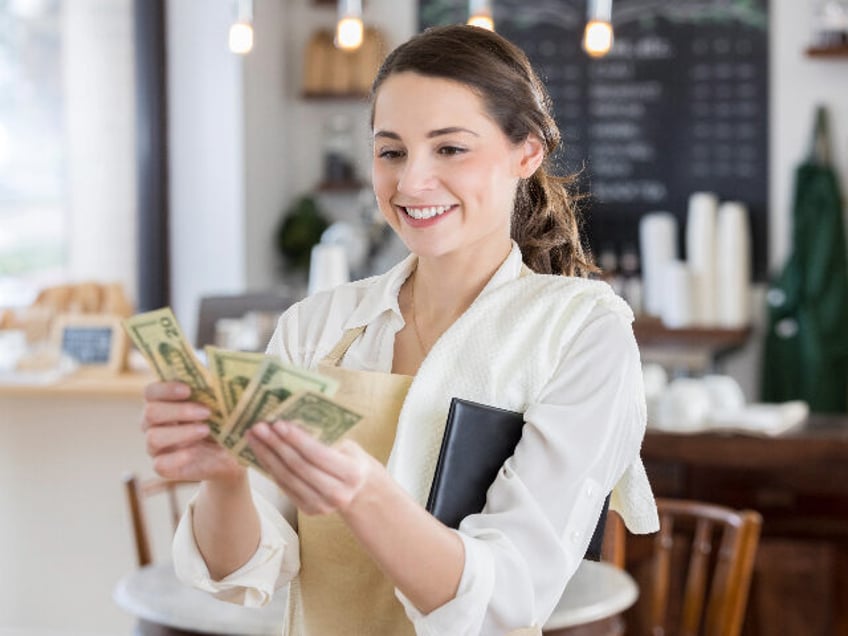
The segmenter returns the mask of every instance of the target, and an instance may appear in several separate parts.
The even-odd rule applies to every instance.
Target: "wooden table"
[[[799,429],[773,438],[719,433],[680,434],[648,430],[641,452],[656,495],[707,500],[738,508],[753,508],[763,515],[764,523],[744,633],[748,635],[781,633],[829,636],[848,633],[848,417],[813,415]]]
[[[246,636],[277,636],[281,634],[286,605],[286,590],[279,590],[268,606],[259,609],[247,608],[220,601],[205,593],[183,585],[177,580],[170,563],[158,563],[135,570],[124,576],[115,587],[113,599],[120,608],[139,619],[137,633],[143,636],[190,636],[196,634],[238,634]],[[556,609],[544,628],[545,636],[569,636],[573,634],[616,634],[618,615],[633,604],[638,596],[637,585],[627,573],[608,564],[584,561],[569,583]]]

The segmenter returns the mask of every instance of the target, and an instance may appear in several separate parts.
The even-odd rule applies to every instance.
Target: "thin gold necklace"
[[[429,348],[425,347],[417,325],[417,319],[415,305],[415,296],[414,291],[415,281],[417,277],[417,271],[412,276],[410,287],[410,303],[412,318],[413,328],[421,351],[426,358],[429,352]]]

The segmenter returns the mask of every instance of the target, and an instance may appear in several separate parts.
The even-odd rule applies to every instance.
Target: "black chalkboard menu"
[[[753,246],[753,274],[760,281],[766,276],[768,166],[768,0],[614,0],[612,9],[615,44],[607,57],[592,59],[580,49],[586,18],[586,0],[493,0],[493,13],[497,31],[523,48],[548,87],[565,144],[558,161],[561,173],[581,172],[580,186],[588,196],[583,227],[594,253],[610,249],[620,252],[638,246],[638,219],[650,211],[669,211],[677,216],[682,240],[689,195],[697,191],[712,191],[722,200],[739,200],[749,208]],[[468,4],[465,0],[421,0],[419,8],[420,27],[465,22]]]

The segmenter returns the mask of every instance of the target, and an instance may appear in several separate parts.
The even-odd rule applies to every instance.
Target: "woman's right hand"
[[[163,478],[187,480],[237,481],[244,478],[245,470],[224,448],[211,437],[209,427],[205,421],[211,414],[208,408],[198,403],[189,401],[190,387],[182,382],[153,382],[145,387],[144,395],[145,405],[142,421],[142,429],[145,434],[147,453],[152,457],[154,470]]]

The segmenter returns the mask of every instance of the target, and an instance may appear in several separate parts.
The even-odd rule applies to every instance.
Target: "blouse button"
[[[594,490],[592,486],[587,486],[586,489],[585,493],[587,497],[591,498],[594,494]]]
[[[580,532],[578,531],[573,531],[571,534],[571,541],[574,543],[578,542],[578,541],[580,537]]]

